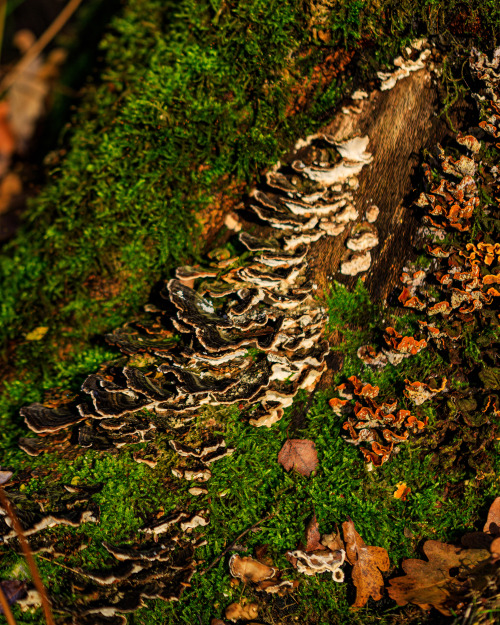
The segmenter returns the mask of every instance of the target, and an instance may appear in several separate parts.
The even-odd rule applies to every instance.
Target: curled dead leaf
[[[320,541],[321,538],[317,521],[315,514],[309,522],[306,528],[306,539],[307,541],[305,549],[306,552],[309,552],[317,550],[322,549],[322,545]]]
[[[494,536],[500,536],[500,497],[497,497],[493,502],[489,510],[488,515],[483,531],[490,534]]]

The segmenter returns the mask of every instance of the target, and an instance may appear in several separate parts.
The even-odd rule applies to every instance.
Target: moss
[[[48,389],[77,389],[83,376],[116,355],[95,337],[125,321],[145,300],[154,281],[166,277],[173,266],[200,253],[196,216],[230,178],[249,183],[298,139],[327,120],[346,89],[369,77],[415,35],[440,35],[461,59],[471,40],[485,48],[496,43],[500,18],[496,1],[442,3],[435,0],[335,1],[332,9],[313,2],[137,0],[126,4],[102,43],[104,62],[100,82],[90,85],[57,153],[51,155],[50,181],[28,210],[22,232],[3,252],[0,264],[3,285],[0,325],[5,360],[15,354],[15,364],[0,400],[3,462],[17,470],[57,470],[63,480],[106,485],[97,498],[102,522],[68,531],[90,545],[65,564],[71,566],[102,566],[106,555],[100,546],[103,539],[129,540],[148,514],[182,505],[210,509],[211,521],[199,568],[209,564],[242,531],[269,514],[273,516],[244,539],[247,549],[266,543],[275,561],[285,568],[284,552],[302,541],[305,521],[316,511],[321,531],[328,531],[351,515],[365,541],[388,548],[394,568],[402,557],[416,555],[419,543],[427,538],[452,539],[482,523],[485,504],[497,494],[498,453],[491,454],[494,471],[477,480],[474,471],[461,465],[439,473],[420,438],[403,447],[395,459],[375,473],[368,472],[356,449],[346,445],[340,436],[342,422],[327,405],[331,391],[300,399],[273,430],[248,428],[235,407],[224,412],[226,442],[238,451],[215,465],[208,495],[195,500],[187,496],[187,485],[169,481],[169,454],[155,473],[133,462],[130,449],[114,457],[89,452],[71,462],[50,456],[34,460],[17,451],[15,440],[25,430],[17,415],[20,405],[41,400]],[[344,366],[334,383],[354,373],[379,386],[383,395],[400,394],[403,378],[417,379],[444,371],[445,362],[424,352],[404,362],[397,372],[391,365],[379,373],[362,366],[356,356],[358,346],[379,338],[382,313],[385,325],[415,325],[413,316],[391,317],[372,302],[361,282],[351,294],[337,284],[327,296],[331,331],[338,334],[337,350],[344,353]],[[352,615],[346,588],[324,579],[303,580],[293,609],[277,597],[261,602],[264,616],[279,623],[290,617],[305,623],[361,623],[420,622],[424,619],[409,608],[393,613],[384,606]],[[231,587],[224,560],[205,576],[196,576],[179,604],[152,603],[132,617],[134,623],[208,623],[211,616],[221,616],[227,604],[252,590]],[[281,446],[290,434],[316,440],[321,467],[312,479],[286,474],[275,460]],[[356,51],[358,72],[314,84],[302,109],[289,109],[298,88],[311,83],[326,57],[343,46]],[[37,559],[48,588],[72,600],[62,566]],[[459,69],[458,61],[447,69],[449,91],[443,111],[455,96],[452,86]],[[412,496],[404,503],[392,495],[400,480],[411,486]],[[479,362],[480,349],[472,335],[465,339],[471,360]],[[25,334],[39,326],[50,328],[40,341],[27,341]],[[1,562],[7,574],[20,560],[11,553]],[[39,616],[16,612],[19,624],[39,622]],[[431,432],[439,416],[428,409]],[[308,419],[295,419],[295,410],[304,410]],[[446,497],[454,489],[460,489],[460,497]],[[43,484],[47,476],[32,484],[33,489]],[[455,387],[462,390],[466,383],[458,380]]]

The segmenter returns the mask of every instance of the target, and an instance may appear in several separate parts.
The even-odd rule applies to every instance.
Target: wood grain
[[[348,286],[354,286],[360,276],[348,277],[338,273],[341,258],[345,252],[345,242],[354,225],[364,220],[364,212],[373,203],[381,210],[376,224],[379,233],[380,245],[372,251],[373,262],[364,279],[370,294],[376,299],[385,299],[397,281],[402,267],[411,254],[418,223],[411,208],[412,180],[417,171],[421,159],[420,155],[423,148],[432,148],[449,133],[447,126],[436,114],[438,106],[438,94],[428,71],[423,69],[398,82],[392,90],[384,92],[376,91],[360,104],[360,113],[348,116],[340,112],[324,131],[339,141],[356,134],[367,135],[371,138],[368,149],[373,155],[373,162],[363,169],[359,177],[360,185],[355,194],[356,205],[360,214],[358,220],[339,237],[325,237],[312,246],[310,260],[315,280],[321,289],[325,289],[332,277]]]

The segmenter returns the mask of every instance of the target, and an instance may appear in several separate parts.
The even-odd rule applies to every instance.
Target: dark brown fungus
[[[29,428],[36,433],[54,433],[62,429],[67,428],[80,422],[85,419],[76,409],[62,408],[51,409],[46,407],[39,403],[34,403],[29,406],[21,408],[20,413]]]
[[[246,232],[241,232],[239,235],[239,239],[242,244],[249,250],[253,252],[263,251],[266,252],[273,252],[281,250],[278,241],[269,240],[265,240],[258,237],[253,236]]]

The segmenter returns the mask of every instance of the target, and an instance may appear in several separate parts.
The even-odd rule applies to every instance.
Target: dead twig
[[[12,523],[13,528],[18,536],[22,550],[26,558],[34,584],[40,596],[43,610],[47,625],[55,625],[49,600],[45,588],[41,579],[32,553],[14,509],[2,486],[0,484],[0,503],[6,512]]]
[[[37,58],[44,49],[63,27],[79,6],[83,0],[70,0],[66,6],[35,43],[29,48],[21,59],[14,67],[4,78],[0,84],[0,93],[6,91],[13,83],[18,75],[28,67],[33,60]]]
[[[0,604],[3,610],[4,615],[8,624],[9,625],[16,625],[16,622],[9,605],[2,588],[0,584]]]
[[[274,513],[266,516],[250,527],[246,529],[237,536],[226,548],[207,568],[200,572],[200,575],[203,575],[213,568],[217,564],[234,546],[238,541],[251,531],[256,528],[263,523],[273,517],[274,517]]]

